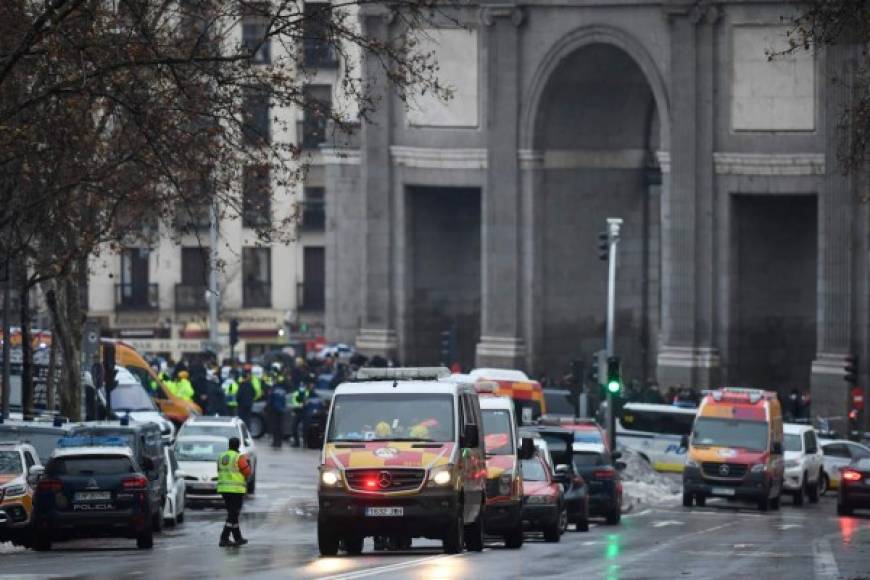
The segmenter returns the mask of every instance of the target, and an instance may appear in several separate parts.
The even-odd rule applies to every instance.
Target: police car
[[[109,537],[135,538],[138,549],[149,549],[153,547],[154,520],[161,520],[161,501],[145,473],[154,469],[149,457],[142,460],[147,465],[138,465],[133,451],[121,437],[67,437],[62,439],[44,469],[34,468],[28,477],[31,484],[35,485],[33,525],[33,548],[39,551],[50,550],[54,542],[76,538]]]

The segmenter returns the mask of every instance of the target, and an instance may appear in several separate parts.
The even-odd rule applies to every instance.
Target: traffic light
[[[440,332],[440,362],[449,366],[454,362],[454,345],[453,332],[449,330]]]
[[[857,382],[858,362],[857,357],[850,355],[845,358],[844,375],[844,380],[849,384],[854,386]]]
[[[606,386],[608,393],[615,395],[619,394],[622,386],[621,373],[621,361],[619,357],[614,356],[607,358],[607,379]]]
[[[606,374],[606,368],[607,362],[606,351],[600,350],[593,353],[593,361],[590,367],[589,374],[589,379],[593,385],[602,385]]]
[[[238,319],[231,319],[229,325],[229,343],[231,348],[235,346],[239,341],[239,323]]]
[[[609,260],[609,250],[610,242],[609,235],[607,231],[603,231],[598,234],[598,256],[600,260],[605,261]]]

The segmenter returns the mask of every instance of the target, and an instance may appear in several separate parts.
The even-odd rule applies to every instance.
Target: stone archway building
[[[854,179],[838,170],[839,116],[849,96],[848,87],[829,79],[849,77],[852,48],[840,47],[768,61],[766,51],[783,46],[783,16],[795,14],[792,2],[641,1],[629,4],[613,2],[484,3],[459,9],[456,16],[468,28],[434,28],[426,40],[436,52],[444,79],[456,89],[454,101],[444,104],[422,97],[407,111],[396,98],[386,99],[354,143],[326,149],[327,217],[327,332],[330,339],[354,342],[364,351],[393,354],[409,365],[437,361],[440,331],[453,330],[462,365],[504,366],[553,375],[564,372],[571,358],[589,358],[604,342],[604,265],[596,258],[596,237],[610,214],[626,218],[617,317],[617,345],[633,378],[704,388],[728,382],[787,390],[812,388],[815,415],[843,416],[848,390],[843,378],[847,357],[868,353],[868,214],[856,194]],[[367,32],[387,37],[398,24],[371,7],[361,14]],[[366,62],[371,81],[384,84],[383,71]]]

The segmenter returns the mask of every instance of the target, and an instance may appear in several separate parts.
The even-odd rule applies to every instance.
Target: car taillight
[[[612,468],[603,469],[597,470],[593,472],[593,477],[596,479],[613,479],[615,472]]]
[[[58,480],[43,480],[38,482],[37,488],[37,492],[56,492],[62,490],[63,486],[62,482]]]
[[[859,472],[852,470],[844,470],[842,473],[842,479],[846,481],[855,482],[860,480],[862,476]]]
[[[130,477],[122,479],[122,488],[125,490],[137,490],[147,488],[148,484],[148,480],[143,476],[138,476],[134,477]]]

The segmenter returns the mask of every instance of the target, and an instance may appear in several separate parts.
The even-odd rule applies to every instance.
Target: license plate
[[[92,492],[76,492],[74,497],[74,501],[103,501],[111,499],[111,492],[107,491],[96,491]]]
[[[403,507],[367,507],[364,514],[368,517],[399,517],[403,516]]]
[[[736,490],[732,488],[728,488],[714,487],[711,491],[712,495],[723,496],[733,496],[736,494]]]

